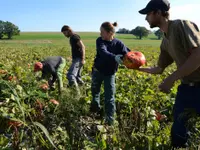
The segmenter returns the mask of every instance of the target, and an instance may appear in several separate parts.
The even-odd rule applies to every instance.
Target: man
[[[54,83],[58,78],[58,86],[59,90],[58,88],[60,95],[63,87],[62,75],[64,68],[66,64],[66,60],[63,58],[59,56],[50,56],[52,57],[47,57],[47,58],[40,62],[36,62],[34,65],[34,72],[41,71],[42,71],[42,74],[41,79],[48,78],[48,82],[50,89],[53,85]]]
[[[192,109],[198,114],[200,114],[200,33],[197,26],[193,23],[189,21],[183,20],[169,20],[169,15],[170,3],[166,0],[151,0],[144,9],[140,10],[139,13],[146,15],[146,19],[149,24],[151,28],[158,27],[164,32],[164,37],[162,41],[160,54],[158,62],[157,67],[149,68],[141,68],[138,70],[145,72],[153,74],[161,74],[167,66],[175,62],[177,66],[177,70],[167,77],[159,86],[160,90],[165,93],[169,93],[175,81],[181,79],[181,84],[179,85],[174,107],[173,112],[174,122],[171,131],[171,142],[173,147],[177,148],[183,148],[187,146],[188,140],[188,133],[187,135],[188,128],[186,127],[189,117],[185,113],[187,109]]]
[[[75,86],[78,91],[78,84],[81,85],[85,84],[81,78],[81,71],[83,66],[85,62],[85,47],[82,41],[81,40],[80,36],[74,33],[70,27],[66,25],[64,25],[61,30],[62,33],[68,38],[70,38],[70,42],[72,54],[72,63],[69,69],[67,74],[67,78],[69,82],[69,86]]]

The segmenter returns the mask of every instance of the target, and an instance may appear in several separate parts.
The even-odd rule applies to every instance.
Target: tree
[[[2,39],[4,32],[4,22],[0,20],[0,39]]]
[[[7,35],[8,39],[11,39],[13,37],[11,36],[18,35],[19,35],[20,31],[17,26],[12,23],[7,21],[8,22],[4,22],[4,34]]]
[[[135,35],[137,38],[142,39],[143,37],[147,37],[149,34],[149,29],[148,31],[145,27],[137,26],[135,29],[131,30],[131,34]]]
[[[128,29],[123,28],[119,29],[116,33],[118,33],[129,34],[130,31]]]
[[[159,29],[154,33],[158,38],[159,41],[163,36],[164,35],[162,31]]]

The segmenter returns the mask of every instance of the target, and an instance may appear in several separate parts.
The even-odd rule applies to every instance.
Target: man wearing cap
[[[47,57],[47,58],[40,62],[36,62],[34,66],[34,72],[41,71],[42,71],[42,74],[41,79],[48,78],[48,83],[50,88],[51,88],[56,80],[58,81],[58,89],[60,94],[63,87],[62,75],[64,68],[66,64],[66,60],[63,58],[59,56],[50,56],[52,57]]]
[[[139,68],[138,70],[149,73],[154,74],[160,74],[164,71],[166,67],[175,62],[177,66],[177,70],[167,77],[159,86],[160,90],[165,93],[169,93],[175,82],[180,79],[181,83],[179,86],[173,110],[173,116],[174,120],[171,131],[171,142],[173,147],[178,148],[182,148],[187,147],[188,143],[189,134],[188,133],[189,129],[187,126],[187,122],[189,118],[187,114],[187,110],[192,110],[198,114],[200,114],[200,33],[198,27],[193,23],[189,21],[185,20],[169,20],[169,15],[170,3],[166,0],[151,0],[144,9],[140,10],[139,13],[146,15],[146,19],[149,24],[151,28],[158,27],[164,32],[164,36],[160,48],[161,49],[157,65],[156,67],[148,68]]]

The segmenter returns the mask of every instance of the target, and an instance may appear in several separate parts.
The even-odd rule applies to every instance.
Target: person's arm
[[[160,49],[161,50],[160,53],[159,58],[157,64],[157,66],[153,67],[144,68],[140,68],[137,70],[144,72],[152,74],[162,74],[166,67],[173,63],[173,59],[172,58],[167,51],[168,48],[167,39],[163,39],[161,44]]]
[[[121,52],[120,54],[124,55],[123,56],[127,53],[131,51],[128,47],[123,44],[125,43],[120,42]]]
[[[49,79],[48,83],[50,87],[52,87],[57,78],[57,74],[55,68],[51,66],[50,65],[51,71],[52,79]]]
[[[162,74],[164,70],[165,69],[158,67],[160,66],[155,66],[157,67],[142,68],[138,68],[138,70],[146,73],[155,74]]]
[[[80,39],[77,43],[77,45],[81,48],[82,54],[82,64],[86,63],[85,62],[85,47],[82,41]]]
[[[107,51],[107,48],[103,41],[99,38],[96,40],[96,45],[97,51],[100,56],[101,57],[105,59],[106,60],[112,59],[115,60],[115,56],[117,55],[110,53],[111,52]]]
[[[179,42],[184,49],[183,48],[183,52],[189,53],[190,55],[184,64],[175,71],[171,76],[173,79],[175,81],[189,75],[194,72],[194,71],[200,67],[200,33],[198,27],[194,23],[187,21],[181,21],[179,25],[176,27],[178,28],[177,30],[179,37],[177,42]]]
[[[159,86],[160,90],[165,93],[169,93],[175,81],[184,77],[191,74],[193,72],[198,68],[200,67],[200,47],[193,49],[191,54],[185,63],[174,72],[165,79]]]
[[[185,63],[180,67],[173,73],[170,75],[173,81],[175,82],[177,80],[189,75],[194,72],[194,71],[200,67],[200,47],[196,48],[194,48],[191,52],[191,54]]]
[[[188,58],[187,59],[181,66],[177,68],[177,70],[167,77],[159,86],[160,90],[166,93],[169,93],[175,81],[191,74],[200,67],[200,33],[198,28],[195,24],[188,21],[183,21],[181,20],[177,25],[177,29],[175,30],[177,33],[177,37],[175,42],[180,44],[181,47],[182,45],[182,49],[183,53],[188,54],[189,54]]]
[[[63,82],[62,80],[62,76],[57,75],[58,79],[58,88],[59,94],[61,94]]]
[[[41,77],[38,78],[38,80],[41,80],[45,78],[46,76],[46,74],[43,70],[42,73]]]

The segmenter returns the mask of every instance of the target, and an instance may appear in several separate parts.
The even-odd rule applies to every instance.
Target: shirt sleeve
[[[121,42],[120,45],[121,43],[121,51],[122,53],[120,54],[124,55],[128,52],[132,51]]]
[[[160,53],[157,65],[161,68],[164,69],[168,66],[173,63],[173,59],[172,58],[167,51],[168,46],[167,41],[167,39],[163,38],[160,48]]]
[[[107,48],[105,44],[102,40],[98,38],[96,41],[96,47],[97,51],[100,56],[101,57],[107,60],[110,59],[115,59],[115,55],[111,53],[108,51],[107,52]]]
[[[72,38],[72,40],[76,43],[81,40],[80,36],[76,35],[75,34]]]
[[[189,52],[193,51],[191,50],[200,46],[200,33],[198,27],[195,23],[188,21],[180,21],[178,25],[177,26],[177,34],[180,36],[178,37],[179,41],[177,42],[180,42],[185,50],[188,52]]]
[[[54,83],[56,81],[57,77],[56,69],[54,67],[50,66],[51,70],[51,73],[53,78],[52,79],[52,83]]]

